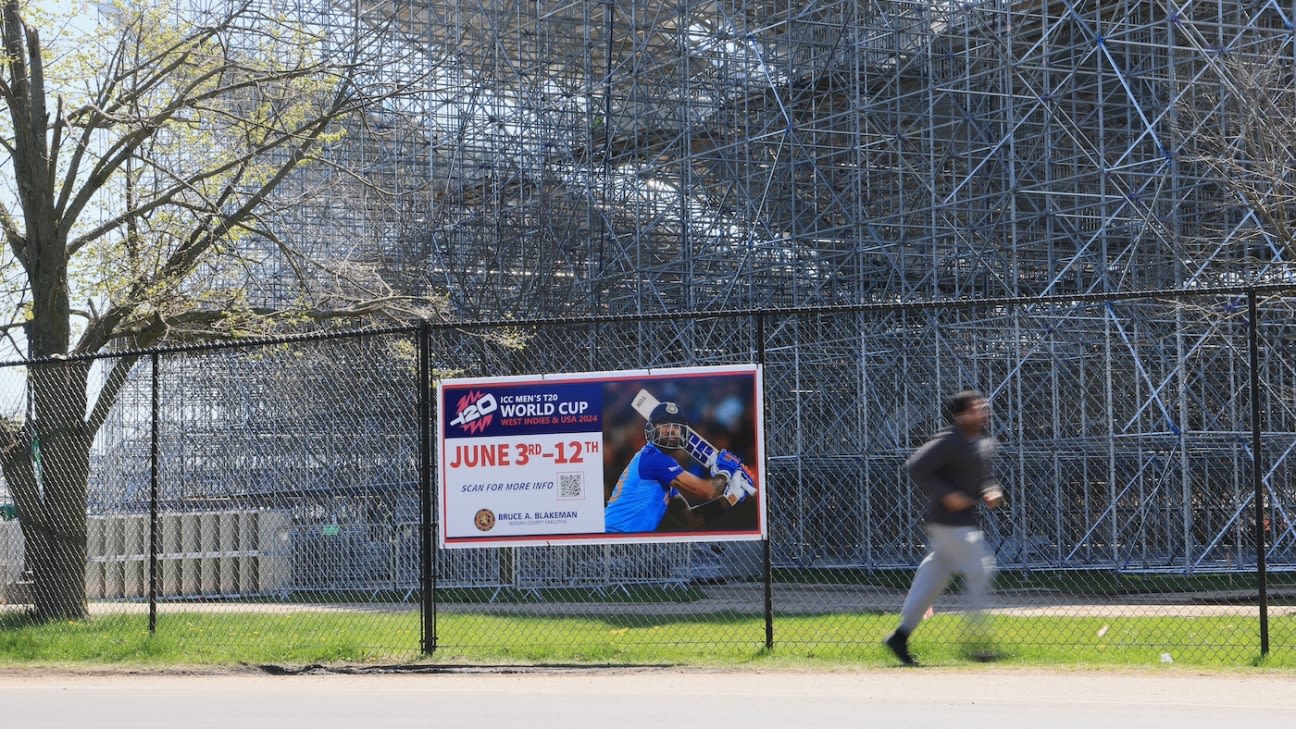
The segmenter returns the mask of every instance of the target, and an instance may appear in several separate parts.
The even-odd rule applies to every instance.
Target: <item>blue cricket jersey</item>
[[[670,456],[651,444],[647,444],[635,455],[622,473],[611,495],[605,511],[605,532],[651,532],[657,528],[666,512],[672,489],[670,484],[684,469]]]

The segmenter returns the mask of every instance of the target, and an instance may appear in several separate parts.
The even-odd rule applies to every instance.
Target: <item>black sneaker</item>
[[[909,651],[907,645],[907,637],[897,632],[892,634],[884,640],[884,645],[886,645],[902,664],[908,666],[916,666],[920,664],[916,659]]]

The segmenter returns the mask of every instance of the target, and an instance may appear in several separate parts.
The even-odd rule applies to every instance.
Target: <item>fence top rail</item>
[[[16,360],[0,361],[0,368],[55,363],[250,348],[284,344],[399,334],[415,334],[422,330],[435,331],[681,320],[745,318],[768,316],[798,316],[889,311],[894,312],[1027,306],[1034,307],[1069,304],[1090,304],[1163,299],[1180,300],[1217,296],[1247,296],[1296,293],[1296,282],[1286,283],[1205,287],[1186,289],[1150,289],[1081,294],[924,300],[757,308],[702,310],[630,314],[593,314],[582,316],[558,316],[512,319],[422,321],[403,326],[294,334],[238,340]]]

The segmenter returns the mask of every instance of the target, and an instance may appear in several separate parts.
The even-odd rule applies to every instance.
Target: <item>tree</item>
[[[188,16],[175,14],[175,4],[98,3],[97,27],[82,33],[81,45],[53,54],[43,45],[39,26],[73,28],[77,24],[42,16],[30,3],[0,0],[3,50],[0,94],[7,116],[0,138],[0,181],[12,189],[0,202],[0,226],[7,248],[6,278],[19,315],[5,331],[33,363],[27,373],[28,412],[0,422],[0,467],[17,506],[33,581],[34,616],[39,620],[85,618],[86,505],[90,447],[136,357],[116,359],[103,384],[89,388],[90,356],[120,344],[133,349],[169,342],[271,331],[285,323],[379,315],[408,318],[428,316],[432,302],[393,295],[369,269],[357,276],[354,263],[333,277],[320,276],[326,264],[291,246],[273,227],[286,184],[311,166],[340,166],[327,149],[342,142],[342,129],[365,124],[368,113],[415,96],[428,76],[418,70],[427,65],[417,46],[386,43],[383,29],[358,16],[336,25],[322,16],[304,22],[262,11],[267,3],[241,0]],[[251,298],[244,283],[269,256],[274,256],[298,283],[289,303]],[[323,278],[344,282],[325,291],[318,287]]]
[[[1202,260],[1219,259],[1221,250],[1231,253],[1224,260],[1240,260],[1245,266],[1235,273],[1254,283],[1268,279],[1283,280],[1291,262],[1296,260],[1296,152],[1290,142],[1296,134],[1296,79],[1290,59],[1289,33],[1284,30],[1281,40],[1258,43],[1253,47],[1206,54],[1207,64],[1198,74],[1189,76],[1177,91],[1172,124],[1180,145],[1177,156],[1195,167],[1210,184],[1203,192],[1218,195],[1227,211],[1215,221],[1192,221],[1196,231],[1186,237],[1201,248],[1193,256]]]

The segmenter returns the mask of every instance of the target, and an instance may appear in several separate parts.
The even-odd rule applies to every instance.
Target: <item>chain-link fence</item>
[[[193,643],[259,641],[261,627],[291,617],[294,635],[354,630],[374,657],[412,656],[429,649],[534,645],[599,646],[611,640],[749,645],[810,643],[877,644],[883,634],[854,621],[861,615],[894,617],[925,547],[921,498],[903,470],[904,459],[940,427],[939,400],[963,386],[981,388],[994,406],[992,433],[1001,443],[997,467],[1009,504],[983,518],[999,567],[994,600],[999,639],[1007,648],[1092,642],[1120,618],[1179,618],[1105,640],[1238,660],[1292,647],[1296,569],[1296,396],[1292,303],[1279,289],[1222,289],[1126,295],[511,323],[460,324],[7,366],[1,369],[4,431],[0,526],[0,609],[133,616],[157,631],[184,631]],[[616,544],[438,550],[433,385],[438,378],[594,371],[743,363],[762,364],[769,542]],[[924,641],[959,641],[957,585],[939,604]],[[1239,627],[1228,644],[1202,643],[1193,621],[1231,615]],[[216,614],[248,621],[248,631],[217,630]],[[560,629],[538,631],[538,618]]]

